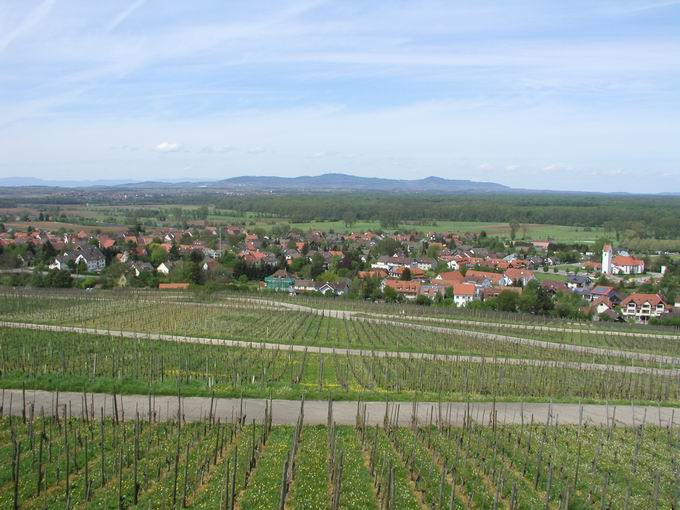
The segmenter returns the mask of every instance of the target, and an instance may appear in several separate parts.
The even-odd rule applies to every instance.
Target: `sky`
[[[413,179],[434,175],[446,178],[491,181],[519,188],[640,192],[680,192],[680,0],[446,0],[304,1],[150,0],[3,0],[0,4],[0,177],[21,176],[55,179],[201,180],[246,175],[296,176],[338,172],[367,176]]]

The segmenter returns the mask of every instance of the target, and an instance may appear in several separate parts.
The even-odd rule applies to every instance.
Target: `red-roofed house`
[[[442,281],[452,283],[462,283],[464,279],[463,275],[458,271],[447,271],[449,272],[444,272],[437,275],[434,280],[437,281]]]
[[[621,303],[622,312],[625,318],[629,319],[633,319],[637,322],[646,322],[651,318],[659,318],[668,312],[668,306],[659,294],[653,294],[633,293],[625,298]]]
[[[388,272],[384,269],[374,269],[366,271],[358,271],[358,279],[365,279],[372,278],[383,279],[388,276]]]
[[[470,283],[459,283],[453,285],[453,296],[454,302],[457,307],[463,307],[472,301],[477,297],[477,293],[476,286]]]
[[[398,294],[402,294],[405,298],[410,299],[415,299],[420,292],[421,283],[417,281],[407,281],[387,279],[388,280],[383,280],[382,285],[383,290],[388,287],[394,289]]]
[[[465,275],[464,282],[474,283],[482,287],[497,286],[506,286],[511,283],[510,279],[506,278],[503,274],[497,273],[474,270],[468,270]]]
[[[504,275],[511,280],[513,284],[520,284],[525,287],[528,282],[534,279],[534,272],[530,270],[522,269],[510,268],[505,271]]]

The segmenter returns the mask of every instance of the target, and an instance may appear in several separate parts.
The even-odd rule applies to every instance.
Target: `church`
[[[605,244],[602,253],[602,273],[606,275],[631,275],[644,273],[645,269],[644,261],[629,255],[614,255],[612,247],[610,244]]]

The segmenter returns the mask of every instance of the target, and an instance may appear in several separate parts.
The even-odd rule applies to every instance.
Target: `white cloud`
[[[505,170],[509,172],[513,172],[520,169],[520,166],[515,164],[510,164],[505,167]]]
[[[489,163],[483,163],[479,165],[479,169],[483,171],[489,171],[494,169],[493,165]]]
[[[155,146],[155,151],[165,153],[173,152],[177,152],[181,150],[181,146],[180,144],[164,141]]]
[[[568,166],[557,163],[553,163],[546,165],[543,169],[544,171],[551,172],[559,172],[571,170]]]

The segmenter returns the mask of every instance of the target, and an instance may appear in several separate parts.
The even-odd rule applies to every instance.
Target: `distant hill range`
[[[339,173],[329,173],[317,176],[284,177],[266,176],[243,176],[211,181],[162,182],[158,181],[138,182],[127,182],[119,180],[83,181],[64,181],[17,177],[0,178],[0,187],[23,187],[30,186],[76,188],[99,187],[114,187],[134,189],[157,189],[168,188],[230,190],[253,191],[297,191],[301,192],[326,191],[361,191],[449,193],[460,192],[512,192],[512,188],[495,183],[445,179],[433,176],[416,180],[406,180],[363,177]]]
[[[506,186],[494,183],[465,180],[451,180],[433,176],[416,180],[404,180],[364,177],[350,175],[338,173],[330,173],[317,176],[304,176],[291,178],[281,177],[267,177],[247,176],[230,178],[212,183],[212,187],[223,188],[229,188],[236,187],[250,189],[294,190],[343,190],[366,191],[439,192],[478,191],[507,191],[512,189]]]

